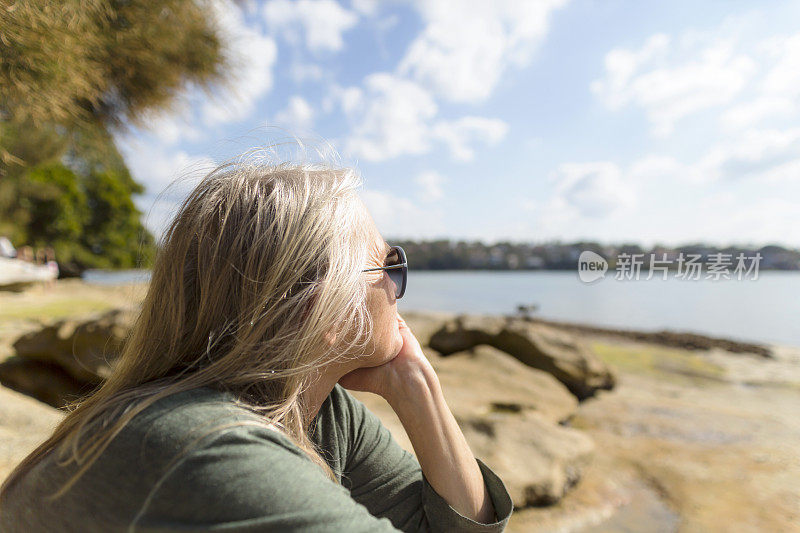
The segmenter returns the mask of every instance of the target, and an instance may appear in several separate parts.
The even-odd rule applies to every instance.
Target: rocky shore
[[[406,312],[405,317],[438,372],[448,401],[474,452],[506,480],[516,506],[509,531],[796,531],[800,518],[800,348],[752,345],[671,332],[625,332],[519,317]],[[116,351],[146,287],[139,285],[108,287],[86,285],[78,280],[66,280],[51,288],[35,287],[20,293],[0,293],[0,479],[46,435],[63,415],[55,408],[93,388],[111,369]],[[355,393],[390,429],[400,444],[413,452],[396,416],[381,398],[365,393]]]

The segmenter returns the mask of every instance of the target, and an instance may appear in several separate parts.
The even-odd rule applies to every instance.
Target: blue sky
[[[275,0],[234,4],[218,0],[214,10],[238,64],[233,77],[209,94],[187,86],[176,113],[152,117],[146,126],[120,135],[117,140],[134,175],[148,190],[138,201],[149,226],[158,234],[195,178],[219,162],[289,135],[329,141],[346,164],[357,167],[365,181],[362,196],[385,237],[532,241],[592,239],[605,243],[676,244],[701,241],[717,244],[800,244],[800,2],[560,0],[498,2],[468,1]],[[191,177],[163,194],[173,179]]]

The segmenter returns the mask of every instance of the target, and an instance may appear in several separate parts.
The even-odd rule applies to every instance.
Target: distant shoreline
[[[79,279],[59,280],[53,290],[26,289],[26,296],[0,292],[0,306],[5,307],[10,315],[18,315],[12,310],[25,302],[24,307],[32,306],[31,315],[40,315],[35,309],[41,309],[41,318],[47,317],[53,319],[70,316],[66,309],[76,310],[78,315],[90,309],[77,300],[85,300],[90,296],[96,301],[91,308],[98,311],[115,306],[114,302],[123,301],[130,302],[131,291],[136,287],[136,293],[141,298],[146,282],[140,279],[116,284],[94,283]],[[718,348],[735,353],[752,353],[768,359],[773,356],[773,346],[795,346],[790,343],[778,343],[738,340],[734,338],[669,329],[652,330],[598,325],[585,322],[546,318],[534,314],[524,319],[576,333],[620,338],[684,349],[703,350]],[[463,313],[455,311],[440,311],[420,307],[408,309],[403,313],[417,313],[453,317]],[[522,318],[518,313],[471,313],[467,314],[490,316],[512,316]],[[29,314],[20,308],[19,315]],[[93,289],[88,294],[82,287]],[[57,309],[54,317],[50,308]],[[120,296],[107,298],[101,295]]]

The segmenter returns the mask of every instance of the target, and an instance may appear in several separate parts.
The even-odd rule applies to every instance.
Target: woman
[[[185,201],[164,236],[141,312],[110,378],[66,417],[51,437],[22,462],[5,483],[0,497],[0,531],[158,531],[181,530],[271,531],[502,531],[511,512],[511,501],[501,480],[472,454],[443,397],[437,377],[414,336],[395,308],[405,286],[404,253],[386,244],[357,194],[359,179],[351,170],[317,165],[266,165],[242,162],[221,167],[204,178]],[[418,459],[399,447],[376,417],[342,387],[381,394],[393,408],[410,436]]]

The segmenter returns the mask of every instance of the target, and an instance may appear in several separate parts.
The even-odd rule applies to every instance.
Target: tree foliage
[[[124,173],[114,171],[92,172],[86,175],[77,174],[61,163],[50,163],[32,169],[20,183],[14,211],[15,223],[9,235],[15,242],[23,242],[36,247],[53,246],[59,260],[67,269],[94,268],[130,268],[148,264],[152,257],[153,239],[140,222],[141,214],[132,200],[132,194],[141,192],[141,186]]]
[[[132,126],[141,126],[150,113],[169,111],[187,85],[206,87],[223,79],[231,63],[209,0],[21,0],[0,0],[0,234],[10,235],[17,244],[54,245],[61,261],[67,258],[79,267],[135,266],[135,256],[150,257],[154,238],[142,226],[132,196],[143,192],[142,187],[133,180],[114,142],[114,134]]]
[[[0,0],[3,12],[0,18],[0,106],[7,117],[22,121],[29,120],[36,125],[52,123],[69,125],[78,122],[99,122],[109,125],[140,121],[149,111],[169,109],[179,91],[189,82],[203,86],[221,79],[226,70],[229,60],[209,3],[201,0],[59,0],[27,0],[15,2]]]

